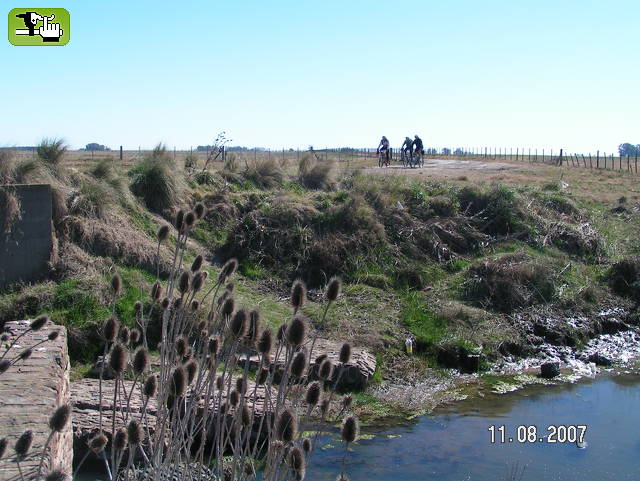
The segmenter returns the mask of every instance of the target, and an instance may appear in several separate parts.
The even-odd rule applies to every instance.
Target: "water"
[[[418,481],[427,480],[450,481],[498,481],[507,480],[538,481],[573,481],[640,480],[640,364],[621,372],[602,374],[595,378],[552,386],[529,386],[519,391],[458,402],[429,416],[424,416],[404,425],[364,431],[364,435],[374,435],[371,439],[360,439],[347,456],[346,472],[351,481]],[[548,425],[588,425],[585,436],[586,448],[580,449],[575,443],[557,444],[540,443],[528,444],[511,443],[491,444],[489,425],[505,425],[506,437],[516,438],[517,425],[537,425],[539,435],[544,436]],[[316,449],[305,479],[309,481],[333,481],[340,471],[344,450],[336,433],[322,439],[320,445],[326,449]],[[103,473],[86,473],[80,476],[81,481],[104,479]],[[508,473],[519,473],[511,478]]]
[[[575,383],[555,386],[531,386],[516,392],[460,402],[439,411],[432,416],[419,418],[415,423],[364,433],[375,435],[372,439],[360,440],[347,457],[346,471],[351,481],[431,480],[445,481],[521,479],[525,481],[557,480],[568,481],[640,480],[640,369],[635,368],[624,372],[605,374]],[[588,425],[585,436],[586,446],[582,450],[575,443],[557,444],[540,443],[528,444],[513,443],[491,444],[489,425],[505,425],[506,437],[516,438],[517,425],[537,425],[539,435],[544,436],[548,425]],[[337,447],[316,451],[306,478],[310,481],[333,480],[339,472],[344,450],[336,435],[324,441]],[[509,473],[516,473],[517,477],[509,477]]]

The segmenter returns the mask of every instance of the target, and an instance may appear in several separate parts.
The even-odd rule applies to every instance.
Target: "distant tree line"
[[[620,157],[621,156],[635,156],[640,154],[640,144],[634,145],[630,143],[622,143],[624,144],[620,144],[618,148]]]
[[[93,142],[86,144],[86,145],[84,150],[89,151],[106,151],[110,150],[110,148],[104,145]]]

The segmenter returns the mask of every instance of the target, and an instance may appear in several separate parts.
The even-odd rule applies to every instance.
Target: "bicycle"
[[[378,152],[377,151],[379,167],[382,168],[383,166],[390,167],[389,152],[388,150],[380,150]]]
[[[421,151],[415,150],[417,151],[413,152],[412,156],[415,160],[415,165],[420,167],[424,167],[424,153]]]
[[[404,148],[401,152],[401,158],[402,166],[406,168],[407,166],[411,167],[411,154],[405,149]]]

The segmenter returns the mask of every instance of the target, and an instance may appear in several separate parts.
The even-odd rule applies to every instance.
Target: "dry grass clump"
[[[245,169],[243,173],[244,178],[252,182],[257,186],[263,188],[272,188],[281,184],[284,178],[284,173],[275,157],[271,157],[247,161]]]
[[[546,234],[543,240],[543,245],[550,244],[554,245],[568,254],[590,261],[596,262],[603,259],[605,252],[605,247],[603,239],[590,223],[583,223],[575,225],[560,222],[546,224]]]
[[[553,300],[556,291],[554,267],[543,262],[539,259],[529,259],[521,254],[508,254],[493,260],[483,261],[471,266],[468,271],[468,281],[465,288],[465,294],[466,298],[485,308],[496,310],[502,312],[509,313],[517,309],[540,303],[547,303]]]
[[[36,149],[36,153],[39,159],[47,166],[56,167],[62,162],[68,148],[63,139],[43,139]]]
[[[151,272],[156,273],[156,256],[157,244],[145,234],[131,226],[124,217],[115,213],[107,213],[104,219],[81,218],[76,216],[67,216],[63,222],[63,228],[69,239],[90,254],[110,258],[127,266],[139,267]],[[161,247],[160,252],[160,275],[167,276],[172,266],[172,258],[166,247]]]
[[[333,161],[329,161],[321,162],[309,153],[303,154],[298,163],[298,180],[301,185],[309,189],[319,189],[328,190],[334,186],[333,174],[335,165]]]
[[[630,257],[616,262],[609,270],[607,274],[610,286],[616,294],[634,299],[636,302],[640,303],[640,257]]]
[[[465,187],[459,191],[458,198],[461,214],[473,217],[480,231],[492,235],[499,235],[528,234],[530,230],[529,223],[529,216],[515,191],[503,186],[498,186],[486,191],[473,187]]]
[[[175,165],[164,145],[159,144],[136,166],[128,172],[131,179],[130,189],[132,193],[141,199],[149,210],[159,213],[172,208],[177,203],[179,186],[175,171]]]
[[[99,182],[83,181],[77,191],[73,192],[69,200],[69,204],[68,213],[72,215],[78,215],[86,217],[104,218],[106,213],[113,201],[114,195],[111,189]]]

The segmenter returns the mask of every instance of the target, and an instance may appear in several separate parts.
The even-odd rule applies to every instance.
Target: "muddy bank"
[[[522,327],[526,343],[518,344],[517,353],[506,353],[490,363],[486,371],[465,374],[459,369],[425,369],[420,376],[408,375],[403,379],[384,382],[370,390],[373,396],[402,410],[403,417],[410,418],[431,412],[436,408],[459,400],[485,396],[489,393],[507,393],[531,384],[552,385],[568,382],[575,382],[584,377],[594,378],[598,373],[615,369],[640,358],[640,330],[637,325],[637,313],[620,308],[613,308],[599,311],[593,317],[580,316],[568,318],[563,317],[521,316],[513,318]],[[541,365],[551,362],[559,363],[560,375],[552,379],[544,379],[540,374]],[[380,418],[371,417],[369,425],[377,425],[385,422]]]

